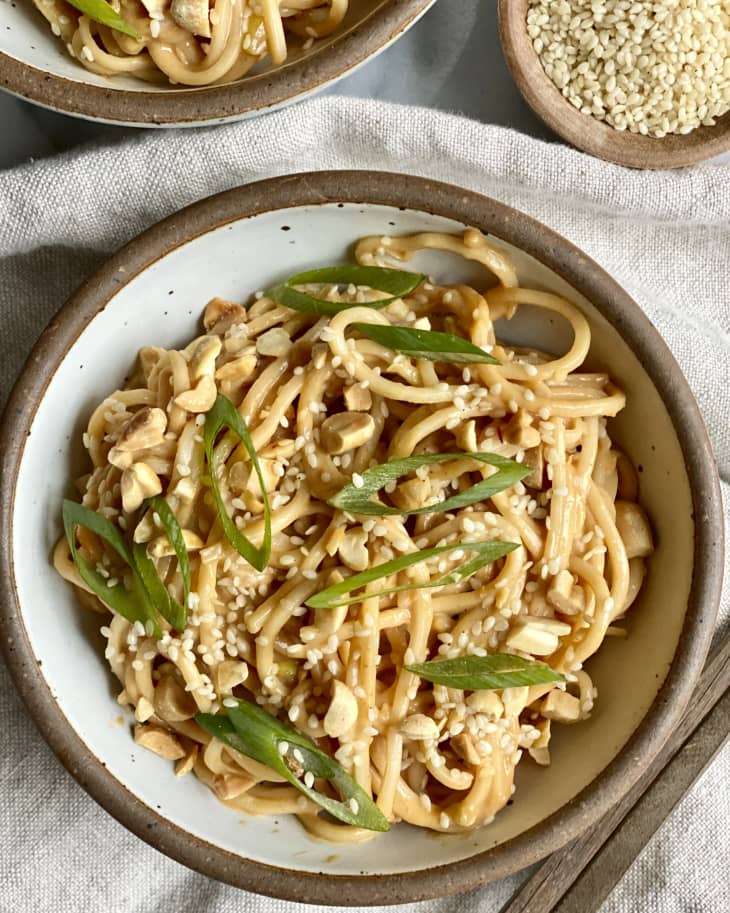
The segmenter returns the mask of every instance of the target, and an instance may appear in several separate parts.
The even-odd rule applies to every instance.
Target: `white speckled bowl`
[[[259,64],[241,80],[223,85],[194,88],[153,85],[126,76],[109,79],[89,72],[67,54],[63,44],[51,33],[50,26],[29,0],[0,0],[0,87],[39,105],[91,120],[137,127],[213,125],[263,113],[301,99],[339,80],[392,44],[427,11],[436,0],[351,0],[343,26],[305,52],[294,48],[283,65]]]
[[[207,874],[261,893],[312,902],[360,905],[400,902],[465,890],[524,867],[563,844],[596,820],[635,783],[676,723],[701,670],[718,604],[722,558],[722,526],[715,469],[701,418],[683,376],[663,342],[636,305],[595,263],[547,228],[502,204],[448,185],[385,173],[335,172],[280,178],[243,187],[198,203],[149,230],[118,253],[66,303],[39,341],[7,407],[0,444],[4,462],[0,498],[4,536],[0,551],[3,646],[18,687],[44,736],[81,784],[113,815],[158,849]],[[627,393],[628,404],[611,431],[641,470],[641,497],[656,530],[657,548],[625,640],[609,640],[589,665],[600,694],[592,719],[575,727],[556,727],[550,769],[520,764],[515,801],[490,826],[470,835],[433,835],[403,825],[365,845],[333,847],[312,841],[294,819],[250,819],[224,808],[193,776],[176,781],[171,765],[133,743],[128,717],[122,726],[98,631],[99,619],[77,606],[70,588],[55,574],[48,555],[60,531],[60,501],[81,461],[80,433],[94,403],[122,382],[141,344],[181,345],[196,333],[202,308],[213,293],[237,299],[301,269],[342,260],[352,241],[365,234],[461,229],[474,224],[513,253],[523,283],[568,295],[585,312],[594,333],[589,362],[610,372]],[[507,330],[512,339],[557,349],[566,343],[566,329],[537,312],[525,308]],[[428,255],[428,272],[442,279],[486,279],[448,254]]]

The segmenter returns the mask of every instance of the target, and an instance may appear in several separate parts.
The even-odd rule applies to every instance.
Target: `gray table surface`
[[[395,45],[330,90],[330,94],[346,94],[429,106],[461,113],[485,122],[512,126],[524,132],[547,138],[551,134],[533,115],[515,88],[501,54],[497,32],[496,3],[492,0],[440,0],[420,22]],[[113,141],[140,132],[132,129],[93,124],[44,110],[4,94],[0,94],[0,123],[3,127],[0,143],[0,169],[95,140]]]

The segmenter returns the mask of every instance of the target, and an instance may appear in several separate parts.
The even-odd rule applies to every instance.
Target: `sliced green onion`
[[[187,622],[187,607],[191,584],[189,557],[181,527],[167,501],[161,496],[155,496],[145,502],[146,508],[157,515],[169,541],[175,552],[183,582],[184,597],[182,605],[173,598],[159,576],[154,563],[148,555],[146,545],[135,542],[132,547],[133,556],[141,578],[157,611],[169,622],[173,629],[180,632],[185,629]]]
[[[497,653],[482,657],[473,655],[433,661],[405,666],[407,670],[430,682],[459,690],[500,690],[505,688],[527,686],[568,681],[565,677],[544,663],[510,654]]]
[[[140,39],[139,35],[106,0],[67,0],[70,4],[89,19],[123,33],[133,38]]]
[[[182,632],[186,626],[187,614],[186,609],[172,597],[160,577],[154,563],[147,553],[147,546],[142,543],[133,543],[132,553],[135,566],[155,610],[167,620],[176,631]]]
[[[219,393],[212,408],[206,415],[204,430],[204,444],[207,461],[210,471],[211,485],[218,515],[224,534],[236,551],[258,571],[263,571],[268,563],[271,551],[271,522],[270,507],[264,479],[255,449],[245,422],[231,401]],[[262,498],[264,506],[264,534],[262,546],[257,547],[240,531],[226,511],[217,478],[217,468],[214,464],[213,451],[217,436],[222,428],[227,428],[239,437],[249,455],[260,484]]]
[[[236,707],[227,707],[227,715],[198,714],[195,718],[197,723],[210,734],[235,750],[265,765],[285,778],[290,783],[333,816],[347,824],[377,831],[390,831],[390,824],[371,798],[347,772],[332,758],[320,750],[315,743],[293,727],[277,719],[261,708],[249,702],[239,700]],[[335,800],[316,791],[304,782],[305,772],[310,772],[314,778],[332,781],[342,800]]]
[[[516,484],[531,471],[523,465],[496,454],[473,452],[454,452],[456,453],[420,455],[391,460],[362,472],[358,486],[350,482],[328,501],[330,505],[353,514],[378,516],[391,515],[405,515],[455,510],[486,499]],[[452,460],[470,458],[495,467],[497,472],[461,492],[435,504],[410,510],[389,507],[374,497],[381,488],[403,476],[424,466]]]
[[[295,310],[318,315],[332,315],[355,306],[354,302],[333,302],[300,291],[294,286],[308,284],[320,284],[350,286],[362,286],[388,293],[388,297],[359,305],[379,309],[412,292],[426,277],[420,274],[394,269],[351,265],[347,266],[321,268],[300,273],[268,291],[267,295],[277,303]]]
[[[481,363],[499,365],[499,361],[478,346],[461,337],[448,333],[395,326],[389,326],[367,323],[353,323],[352,327],[368,338],[391,350],[402,353],[414,358],[453,363],[470,364]]]
[[[487,542],[464,542],[417,551],[374,566],[362,572],[353,575],[315,594],[305,601],[305,605],[314,608],[334,608],[355,603],[378,596],[383,596],[414,589],[440,587],[460,582],[466,579],[486,565],[506,555],[519,547],[519,543],[496,541]],[[449,572],[433,580],[419,584],[410,583],[348,597],[347,594],[370,583],[397,573],[411,566],[448,552],[452,552],[458,550],[476,552],[476,557],[465,561]]]
[[[66,499],[63,502],[63,516],[64,530],[72,557],[82,579],[100,600],[115,612],[132,623],[138,621],[147,627],[147,621],[152,623],[154,636],[161,637],[161,632],[157,618],[138,570],[133,555],[119,530],[104,516],[76,502]],[[109,587],[108,580],[92,567],[78,552],[75,533],[78,527],[84,527],[107,543],[120,557],[130,569],[134,583],[133,590],[127,590],[121,582]]]
[[[172,598],[157,572],[154,562],[147,553],[147,546],[140,542],[135,542],[132,546],[132,556],[134,560],[134,565],[148,595],[156,611],[171,624],[176,631],[184,631],[187,618],[187,613],[177,600]]]
[[[158,495],[147,500],[146,504],[158,517],[167,537],[175,552],[178,562],[179,570],[183,581],[184,593],[184,599],[186,606],[191,588],[191,578],[189,556],[182,529],[172,509],[164,497]]]

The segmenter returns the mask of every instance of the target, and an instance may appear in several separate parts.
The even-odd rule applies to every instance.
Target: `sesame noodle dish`
[[[54,549],[54,564],[86,608],[105,614],[101,629],[120,704],[134,714],[134,740],[173,764],[177,777],[193,773],[229,808],[250,815],[295,815],[310,835],[330,842],[359,842],[401,823],[453,834],[485,826],[512,799],[517,764],[549,765],[552,728],[587,720],[599,695],[584,664],[608,636],[627,636],[621,623],[640,590],[653,544],[649,521],[638,503],[638,477],[629,459],[611,440],[608,421],[625,406],[625,395],[607,374],[586,365],[592,332],[579,306],[558,295],[523,287],[508,254],[472,227],[463,232],[367,237],[355,244],[353,262],[298,273],[242,304],[213,297],[204,308],[202,333],[180,349],[145,346],[124,387],[108,394],[92,412],[83,440],[91,467],[76,483],[82,498],[63,501],[64,536]],[[506,344],[499,334],[522,305],[569,323],[573,337],[565,354]],[[436,250],[457,254],[483,269],[485,288],[439,284],[427,271]],[[416,252],[425,274],[404,269]]]
[[[70,0],[33,0],[34,4],[50,25],[52,31],[64,44],[69,55],[91,72],[104,76],[127,75],[149,82],[159,82],[185,86],[205,86],[238,80],[266,57],[274,65],[284,64],[291,44],[308,51],[316,41],[332,34],[341,26],[348,10],[349,0],[232,0]]]

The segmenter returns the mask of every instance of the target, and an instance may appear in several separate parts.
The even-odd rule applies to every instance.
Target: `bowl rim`
[[[688,134],[672,134],[659,138],[618,130],[608,124],[578,110],[565,99],[544,70],[526,32],[525,22],[529,0],[498,0],[499,35],[505,60],[518,90],[534,113],[554,132],[580,150],[610,162],[638,169],[672,169],[699,163],[730,150],[730,110],[720,117],[715,126],[700,125]]]
[[[7,403],[0,431],[0,523],[7,532],[0,542],[0,621],[4,626],[3,650],[15,685],[44,738],[79,784],[120,822],[152,846],[205,875],[262,894],[294,901],[348,906],[403,903],[463,892],[514,873],[567,843],[623,797],[640,776],[674,728],[689,699],[706,657],[720,598],[723,564],[723,523],[718,476],[701,414],[688,384],[665,342],[632,298],[595,262],[553,230],[503,203],[453,185],[403,174],[362,171],[326,171],[277,177],[249,184],[203,199],[154,225],[124,246],[78,288],[50,322],[30,354]],[[23,622],[15,580],[12,554],[14,493],[25,444],[37,408],[62,359],[84,329],[122,287],[169,252],[218,227],[263,213],[332,203],[393,206],[452,219],[476,227],[525,251],[570,283],[622,334],[662,396],[679,440],[692,493],[695,541],[692,583],[680,641],[665,682],[636,731],[600,775],[552,815],[511,840],[469,858],[431,869],[370,877],[308,873],[243,859],[184,831],[142,803],[89,750],[63,714],[35,660]]]
[[[346,30],[333,36],[329,44],[310,54],[265,72],[245,77],[235,82],[216,86],[190,87],[157,92],[116,88],[113,79],[105,85],[97,85],[49,73],[0,50],[0,87],[22,98],[52,110],[98,122],[137,127],[196,126],[234,121],[249,116],[255,116],[304,98],[339,80],[388,47],[424,15],[437,0],[381,0],[380,6],[373,9],[365,19]],[[47,24],[39,17],[39,29]]]

